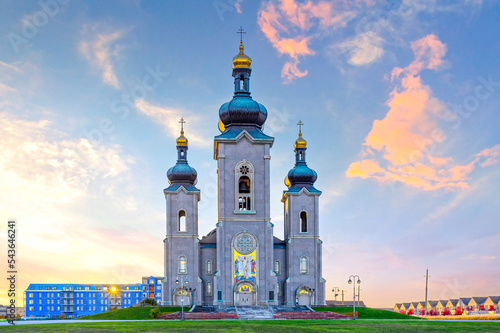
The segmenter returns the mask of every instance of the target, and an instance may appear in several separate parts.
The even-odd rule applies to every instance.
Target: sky
[[[188,161],[198,171],[200,238],[214,228],[217,221],[216,163],[213,159],[213,137],[218,135],[218,108],[232,98],[231,59],[239,51],[237,29],[243,25],[245,51],[252,59],[251,89],[253,98],[267,107],[268,115],[264,132],[276,138],[271,153],[271,216],[277,237],[283,237],[282,182],[294,162],[293,144],[298,134],[297,121],[303,120],[302,134],[308,143],[308,165],[319,174],[315,186],[323,192],[320,198],[320,233],[323,243],[323,276],[326,280],[327,299],[333,299],[332,287],[344,289],[347,301],[354,295],[347,281],[353,273],[361,278],[361,300],[371,307],[392,307],[397,302],[423,301],[425,296],[425,270],[429,268],[429,299],[499,295],[500,257],[500,196],[500,131],[499,1],[486,0],[436,1],[430,0],[360,0],[316,1],[310,0],[118,1],[43,0],[39,1],[0,1],[0,232],[2,267],[7,271],[7,220],[17,219],[18,291],[24,290],[31,283],[139,283],[142,276],[163,276],[163,240],[166,232],[164,190],[168,185],[166,173],[176,162],[175,138],[179,135],[179,117],[186,118],[185,133],[189,140]],[[8,302],[6,279],[0,279],[0,304]]]

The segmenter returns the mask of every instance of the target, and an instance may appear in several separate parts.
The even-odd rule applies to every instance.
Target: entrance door
[[[235,305],[240,306],[251,306],[257,304],[257,298],[256,289],[252,282],[245,282],[244,283],[237,285],[235,289],[235,293],[234,297]]]
[[[254,294],[250,292],[240,292],[236,294],[236,305],[239,306],[249,306],[254,305],[253,298]]]
[[[305,305],[310,306],[310,298],[309,294],[305,293],[303,293],[298,295],[298,305]]]
[[[174,305],[177,306],[181,306],[181,305],[185,306],[189,306],[190,304],[190,296],[188,295],[176,294],[174,300]]]

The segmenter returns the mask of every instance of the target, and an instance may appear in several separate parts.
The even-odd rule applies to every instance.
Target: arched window
[[[308,258],[306,256],[302,256],[301,258],[300,256],[300,274],[308,274]]]
[[[242,74],[240,77],[240,82],[239,80],[240,84],[239,89],[241,90],[245,90],[244,81],[244,77]]]
[[[254,186],[253,181],[253,167],[250,163],[244,160],[237,164],[235,170],[235,193],[236,205],[235,211],[253,211],[253,190]]]
[[[186,213],[184,210],[180,210],[178,213],[178,231],[181,232],[186,232]]]
[[[303,158],[303,154],[302,150],[299,154],[299,158],[302,162]]]
[[[274,270],[278,276],[279,274],[280,276],[280,270],[281,268],[280,261],[276,260],[274,263]]]
[[[307,212],[303,211],[300,214],[300,229],[302,233],[306,233],[308,231],[307,218]]]
[[[212,288],[212,282],[208,281],[206,285],[206,295],[208,296],[212,296],[213,293]]]
[[[212,274],[212,262],[211,260],[207,260],[206,265],[206,274]]]
[[[186,256],[182,255],[178,257],[178,274],[187,274],[187,260]]]

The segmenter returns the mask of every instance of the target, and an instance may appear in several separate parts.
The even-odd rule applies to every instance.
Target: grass
[[[79,319],[98,320],[140,320],[151,319],[150,314],[151,309],[159,308],[160,313],[172,312],[176,312],[181,311],[181,307],[156,307],[131,307],[123,309],[118,309],[87,316],[77,318]],[[184,307],[184,311],[189,311],[189,307]]]
[[[391,311],[377,309],[364,307],[356,307],[356,311],[358,312],[358,318],[361,319],[420,319],[422,318],[407,315]],[[316,311],[329,311],[348,315],[352,316],[353,307],[312,307]]]
[[[413,320],[359,320],[355,321],[347,320],[290,320],[256,321],[221,320],[217,321],[171,321],[156,320],[152,321],[85,323],[75,323],[31,325],[2,326],[2,331],[9,332],[52,332],[56,333],[69,332],[81,333],[92,332],[106,333],[117,332],[221,332],[247,332],[285,333],[304,332],[428,332],[498,332],[500,328],[500,323],[478,321],[474,322]]]

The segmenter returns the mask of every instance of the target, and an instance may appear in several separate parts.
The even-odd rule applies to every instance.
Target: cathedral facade
[[[322,276],[322,242],[319,237],[319,197],[322,193],[313,186],[318,174],[306,165],[307,142],[303,139],[301,131],[294,145],[295,164],[286,177],[282,200],[284,207],[284,240],[275,237],[270,215],[270,159],[274,138],[265,134],[262,129],[268,115],[266,108],[252,99],[249,87],[252,60],[244,53],[244,46],[240,41],[239,52],[233,59],[234,94],[232,100],[222,105],[219,111],[219,129],[222,133],[214,138],[214,158],[217,162],[218,192],[218,220],[213,230],[200,239],[198,235],[198,203],[200,199],[200,190],[196,187],[197,173],[187,162],[188,141],[181,126],[181,134],[177,141],[177,164],[166,173],[170,184],[164,191],[166,202],[166,237],[164,241],[165,273],[163,284],[163,305],[272,305],[325,305],[325,281]]]

